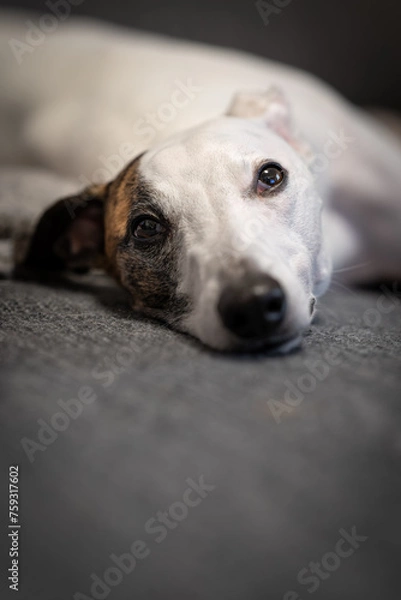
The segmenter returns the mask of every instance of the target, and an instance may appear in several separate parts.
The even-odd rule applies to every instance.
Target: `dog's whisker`
[[[356,295],[356,294],[350,287],[345,284],[341,282],[337,281],[333,278],[331,282],[331,285],[335,285],[351,294]]]
[[[362,263],[340,269],[333,270],[333,272],[334,274],[341,273],[362,268],[370,264],[370,261]]]

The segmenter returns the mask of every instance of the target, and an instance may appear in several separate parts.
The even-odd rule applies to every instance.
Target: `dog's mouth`
[[[241,338],[228,333],[224,340],[207,336],[201,335],[187,327],[179,320],[175,322],[169,322],[164,319],[156,319],[160,322],[162,322],[173,330],[190,337],[198,341],[206,348],[214,352],[232,354],[263,353],[267,355],[283,355],[288,354],[300,348],[302,341],[302,333],[300,330],[282,333],[275,336],[261,336],[253,339]]]

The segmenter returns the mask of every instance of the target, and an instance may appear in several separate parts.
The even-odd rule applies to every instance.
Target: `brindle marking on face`
[[[106,204],[105,205],[105,252],[107,259],[107,265],[108,271],[118,279],[120,279],[116,263],[117,248],[120,241],[125,236],[131,208],[132,201],[132,197],[128,192],[128,186],[127,181],[131,179],[135,181],[138,165],[141,155],[136,158],[109,184]]]
[[[161,204],[156,202],[156,195],[140,176],[138,170],[141,156],[139,156],[110,184],[105,213],[105,248],[109,270],[131,294],[133,307],[143,313],[166,321],[171,324],[176,323],[190,308],[189,298],[177,293],[179,249],[179,233],[171,222],[170,224],[163,215]],[[168,229],[165,238],[147,246],[136,242],[131,231],[133,218],[142,215],[152,215],[161,219]]]

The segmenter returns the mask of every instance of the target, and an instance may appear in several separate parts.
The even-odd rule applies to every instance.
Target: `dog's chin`
[[[198,340],[202,345],[211,350],[224,353],[262,353],[272,355],[283,355],[294,351],[301,347],[302,339],[302,332],[304,330],[299,327],[285,327],[286,331],[282,331],[273,336],[261,336],[257,338],[241,338],[233,334],[222,326],[217,320],[209,320],[199,325],[199,322],[195,325],[186,319],[182,320],[177,319],[174,323],[170,321],[169,325],[175,330],[190,336]]]
[[[210,349],[217,352],[232,354],[249,354],[262,353],[271,356],[276,356],[288,354],[297,350],[301,347],[302,341],[302,336],[298,333],[290,336],[285,336],[273,338],[262,338],[255,340],[248,340],[231,337],[225,340],[224,339],[212,340],[201,339],[197,336],[198,340],[205,346]]]

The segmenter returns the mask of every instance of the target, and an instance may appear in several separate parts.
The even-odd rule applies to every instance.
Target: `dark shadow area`
[[[401,110],[401,81],[395,66],[401,64],[401,46],[399,42],[399,24],[401,20],[401,5],[391,0],[385,0],[379,4],[358,0],[343,2],[312,0],[292,0],[276,3],[284,8],[268,11],[263,5],[275,6],[273,1],[259,3],[247,0],[204,0],[200,2],[179,0],[161,1],[136,0],[132,3],[121,0],[111,2],[95,0],[84,0],[78,6],[71,6],[70,15],[95,17],[126,26],[206,43],[236,48],[301,68],[315,74],[335,87],[353,102],[364,105],[378,105]],[[39,0],[2,0],[1,5],[14,9],[23,8],[37,11],[38,16],[51,12],[46,2]]]

